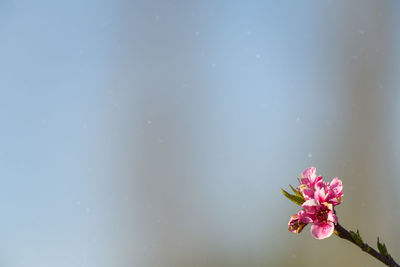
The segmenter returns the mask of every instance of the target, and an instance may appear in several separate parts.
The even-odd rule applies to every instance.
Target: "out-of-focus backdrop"
[[[298,236],[287,231],[288,218],[299,209],[281,195],[280,188],[293,184],[303,169],[313,165],[328,181],[337,175],[344,182],[344,203],[336,208],[341,224],[350,229],[359,229],[365,241],[373,245],[378,235],[386,244],[395,259],[400,260],[399,138],[400,134],[399,45],[400,5],[398,1],[106,1],[1,0],[0,8],[0,265],[10,267],[86,266],[91,267],[316,266],[377,266],[379,262],[362,252],[355,246],[334,236],[322,241],[312,239],[308,227]]]

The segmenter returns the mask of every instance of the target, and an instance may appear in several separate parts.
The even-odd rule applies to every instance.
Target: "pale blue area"
[[[93,201],[96,190],[90,180],[90,170],[94,168],[88,161],[88,147],[95,134],[99,131],[102,99],[108,95],[108,89],[103,86],[107,70],[113,3],[102,1],[1,1],[0,6],[0,34],[2,38],[0,45],[0,120],[1,124],[0,141],[0,171],[1,175],[0,198],[1,221],[0,226],[1,243],[0,261],[2,266],[102,266],[95,255],[100,254],[105,242],[102,228],[104,224],[95,224],[104,216],[93,210],[102,205],[102,197]]]

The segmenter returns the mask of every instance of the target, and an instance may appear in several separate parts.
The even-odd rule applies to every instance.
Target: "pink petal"
[[[302,205],[302,208],[306,211],[312,213],[314,213],[316,209],[316,207],[320,204],[314,199],[308,199],[310,200],[306,200]]]
[[[314,223],[311,227],[311,234],[317,239],[324,239],[330,237],[334,231],[334,225],[332,222],[328,222],[323,224]]]
[[[307,223],[311,223],[313,222],[315,218],[314,218],[315,216],[313,214],[307,213],[302,210],[300,212],[299,210],[298,216],[299,220],[304,223],[309,224]]]
[[[342,181],[339,178],[335,177],[329,184],[329,186],[330,190],[334,192],[336,198],[340,197],[342,195],[343,187]]]
[[[315,180],[316,176],[316,169],[315,167],[312,167],[308,168],[302,172],[302,178],[307,178],[310,182]]]
[[[339,198],[332,198],[328,200],[328,203],[333,204],[331,205],[335,206],[339,204],[341,204],[342,200],[341,202],[341,198],[337,199]]]
[[[334,213],[333,211],[329,211],[327,215],[327,217],[328,221],[333,222],[335,224],[337,224],[337,217]]]
[[[318,189],[317,187],[314,195],[314,198],[320,203],[322,203],[326,201],[328,193],[326,192],[325,187],[321,186],[321,188],[319,185]],[[321,184],[320,182],[319,184]]]
[[[321,178],[321,179],[316,182],[314,186],[315,187],[315,191],[316,190],[324,188],[327,188],[327,185],[325,181]]]
[[[306,189],[301,190],[301,192],[303,196],[306,200],[309,200],[314,198],[314,190],[313,190],[309,188],[304,188]]]
[[[323,181],[323,180],[322,176],[318,176],[313,182],[313,186],[314,186],[321,181]]]
[[[292,215],[288,223],[289,228],[289,232],[290,231],[294,232],[290,229],[290,227],[296,224],[299,220],[298,216],[299,215],[295,214],[293,215]]]
[[[302,230],[306,225],[306,223],[301,222],[299,219],[297,214],[293,214],[295,215],[292,215],[288,224],[288,230],[291,232],[299,234]]]

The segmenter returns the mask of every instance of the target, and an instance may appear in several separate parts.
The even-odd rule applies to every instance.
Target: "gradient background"
[[[290,234],[287,229],[288,218],[299,209],[281,195],[280,188],[294,184],[301,171],[312,165],[328,180],[338,175],[344,183],[344,203],[336,208],[341,224],[349,229],[359,229],[365,241],[374,246],[378,235],[386,243],[394,258],[400,261],[400,233],[399,159],[400,110],[399,79],[400,3],[395,1],[111,1],[0,0],[0,219],[0,265],[8,267],[86,266],[90,267],[313,266],[376,266],[380,263],[355,246],[334,236],[322,241],[314,240],[309,233],[309,226],[299,235]]]

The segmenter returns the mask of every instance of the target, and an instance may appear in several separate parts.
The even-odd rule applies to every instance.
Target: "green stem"
[[[353,238],[349,231],[344,228],[338,223],[335,227],[335,231],[334,233],[341,238],[345,239],[351,242],[362,249],[365,252],[369,254],[388,266],[400,267],[400,265],[395,262],[393,258],[389,255],[387,256],[383,255],[370,246],[366,243],[360,242],[356,242]]]

